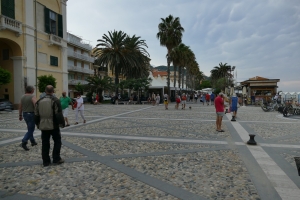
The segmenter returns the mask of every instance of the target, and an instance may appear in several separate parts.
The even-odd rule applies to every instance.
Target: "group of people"
[[[229,100],[226,95],[225,96],[222,92],[215,98],[214,103],[217,117],[216,118],[216,131],[220,132],[224,132],[225,131],[221,129],[222,123],[222,119],[223,117],[228,111],[229,110],[233,113],[231,121],[236,121],[236,117],[239,103],[239,100],[235,93]],[[228,100],[228,104],[226,103]],[[228,107],[229,105],[229,109]]]
[[[25,94],[21,97],[19,108],[19,121],[25,120],[27,127],[27,131],[22,140],[21,147],[28,152],[29,148],[27,146],[29,140],[32,146],[38,145],[34,138],[33,134],[35,130],[35,125],[41,131],[42,147],[42,152],[43,166],[48,166],[52,163],[49,155],[50,147],[50,137],[52,136],[54,142],[54,146],[52,156],[53,160],[53,164],[60,164],[65,161],[60,157],[61,144],[61,136],[60,129],[70,125],[68,119],[68,113],[69,105],[72,105],[72,110],[76,109],[76,124],[78,124],[78,114],[80,113],[84,124],[86,121],[83,114],[84,108],[83,100],[80,94],[77,95],[76,101],[74,104],[69,97],[66,96],[66,92],[62,92],[62,96],[59,100],[54,94],[54,87],[51,85],[46,86],[44,96],[43,94],[38,101],[33,93],[35,91],[33,86],[27,86],[25,90]]]

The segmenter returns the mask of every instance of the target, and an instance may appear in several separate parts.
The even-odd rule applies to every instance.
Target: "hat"
[[[220,92],[219,95],[222,96],[220,95],[224,96],[224,93]]]

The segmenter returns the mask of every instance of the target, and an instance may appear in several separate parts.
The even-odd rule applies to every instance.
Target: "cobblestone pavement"
[[[87,122],[61,129],[63,142],[61,153],[66,162],[57,166],[42,167],[40,130],[35,130],[35,136],[38,146],[30,147],[30,151],[25,151],[19,146],[26,129],[26,123],[18,121],[18,113],[14,111],[10,113],[0,112],[0,198],[7,199],[146,199],[244,199],[273,199],[299,199],[300,193],[300,182],[294,158],[299,156],[300,149],[299,140],[300,121],[295,118],[284,118],[277,112],[263,112],[260,107],[241,107],[238,112],[237,122],[231,122],[231,113],[224,116],[222,128],[225,132],[216,132],[215,127],[215,112],[213,106],[203,105],[199,104],[189,104],[185,110],[174,110],[174,104],[170,104],[169,110],[165,110],[163,105],[158,106],[144,105],[86,105],[85,115]],[[245,143],[249,140],[249,134],[255,134],[256,146],[250,146]],[[70,109],[69,120],[71,124],[75,124],[75,112]],[[51,140],[51,151],[53,145]]]

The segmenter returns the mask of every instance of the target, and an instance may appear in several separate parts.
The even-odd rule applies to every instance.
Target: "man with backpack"
[[[59,99],[53,96],[54,90],[53,85],[48,85],[45,90],[46,95],[38,101],[37,101],[34,112],[35,114],[35,123],[38,129],[40,129],[42,133],[41,135],[42,141],[42,152],[43,166],[45,167],[51,165],[51,160],[49,155],[50,145],[50,137],[51,135],[54,141],[53,154],[52,152],[53,160],[53,164],[60,164],[65,162],[60,156],[61,145],[62,145],[61,139],[61,135],[59,127],[64,128],[65,126],[65,121],[62,113],[62,109],[61,104]]]

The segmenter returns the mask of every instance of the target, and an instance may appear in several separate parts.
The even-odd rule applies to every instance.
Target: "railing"
[[[90,56],[79,53],[69,50],[68,51],[68,56],[76,58],[82,60],[93,63],[94,62],[94,58]]]
[[[59,46],[62,46],[62,39],[59,37],[55,35],[51,34],[49,36],[49,45],[55,44]]]
[[[22,23],[16,20],[15,20],[3,15],[0,15],[0,30],[4,29],[8,29],[13,31],[16,32],[17,36],[20,36],[22,33]]]
[[[88,82],[84,80],[81,80],[69,79],[68,82],[69,85],[77,85],[79,82],[81,85],[85,85],[89,83]]]
[[[95,72],[93,70],[80,67],[74,66],[70,65],[72,66],[68,66],[68,70],[71,71],[81,72],[82,73],[92,74]]]
[[[76,36],[69,33],[67,33],[68,41],[68,42],[72,44],[80,47],[90,51],[92,50],[92,46],[90,44],[86,43],[83,42],[82,39]]]

